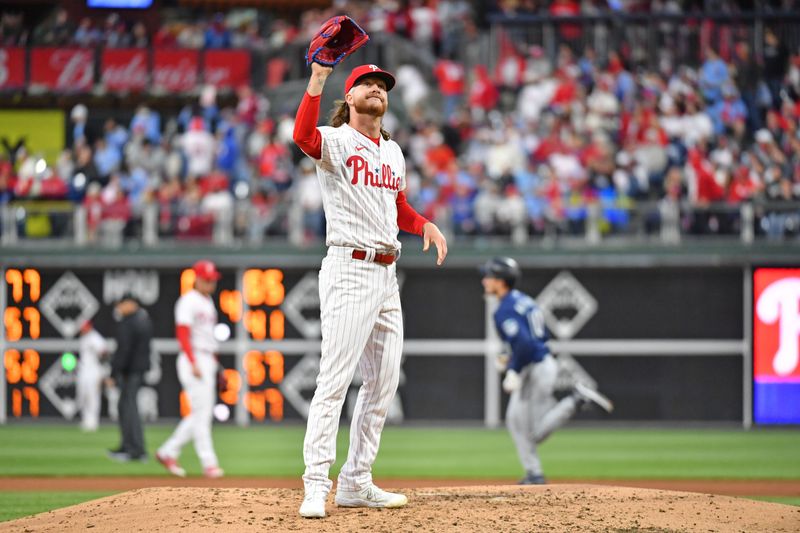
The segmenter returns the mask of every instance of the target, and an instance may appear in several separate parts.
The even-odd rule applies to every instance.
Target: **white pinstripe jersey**
[[[217,323],[217,312],[211,297],[202,294],[196,290],[192,289],[180,297],[175,304],[175,324],[190,327],[190,338],[191,346],[195,356],[199,354],[215,354],[218,349],[218,342],[214,335],[214,328]]]
[[[327,224],[326,245],[331,246],[341,246],[382,251],[399,249],[396,199],[398,192],[406,188],[405,161],[399,145],[395,141],[381,139],[379,145],[350,126],[346,124],[337,128],[326,126],[318,128],[322,136],[321,159],[315,161],[323,199],[323,205]]]

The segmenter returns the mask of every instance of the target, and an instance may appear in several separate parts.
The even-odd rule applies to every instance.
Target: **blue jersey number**
[[[515,306],[515,310],[517,313],[526,317],[530,327],[530,329],[534,336],[541,339],[546,335],[545,327],[545,322],[543,312],[537,307],[529,302],[523,301],[519,301]]]

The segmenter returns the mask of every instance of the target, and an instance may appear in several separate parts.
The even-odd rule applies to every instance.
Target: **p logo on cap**
[[[373,76],[381,78],[386,84],[386,90],[389,91],[395,86],[395,77],[390,73],[373,64],[365,64],[354,68],[351,72],[346,81],[344,91],[346,95],[351,89],[355,85],[363,78],[369,76]]]

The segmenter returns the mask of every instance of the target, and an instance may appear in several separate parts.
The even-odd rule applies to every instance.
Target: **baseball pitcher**
[[[156,458],[171,474],[185,478],[186,472],[177,462],[183,446],[192,440],[197,454],[203,467],[204,476],[210,478],[223,477],[223,471],[219,466],[212,439],[213,408],[217,389],[217,376],[218,362],[216,358],[218,343],[214,335],[214,328],[217,323],[217,312],[212,298],[220,274],[212,261],[201,260],[192,265],[196,276],[194,288],[179,298],[175,306],[176,335],[181,348],[176,364],[179,380],[190,401],[191,412],[183,418],[171,436],[157,451]]]
[[[103,367],[102,361],[108,356],[109,350],[106,340],[102,336],[88,320],[82,324],[80,331],[79,350],[80,361],[78,367],[76,389],[77,402],[81,412],[81,430],[92,433],[98,429],[101,409],[102,382],[107,372]]]
[[[448,251],[445,239],[436,226],[416,213],[406,201],[405,161],[401,149],[382,127],[382,118],[388,107],[388,94],[395,84],[394,76],[374,64],[355,67],[345,81],[343,101],[337,103],[329,126],[317,127],[321,93],[332,68],[319,63],[319,53],[311,62],[311,77],[296,116],[294,141],[315,164],[327,223],[327,255],[323,260],[319,275],[321,314],[321,357],[316,389],[310,406],[303,452],[306,469],[303,476],[305,496],[299,511],[304,518],[324,518],[327,495],[333,486],[328,474],[336,454],[336,438],[343,402],[357,366],[363,377],[351,423],[349,453],[339,475],[335,501],[338,506],[392,508],[406,505],[406,496],[385,491],[372,484],[371,467],[377,455],[382,429],[399,380],[403,337],[402,315],[395,265],[400,254],[399,229],[424,237],[424,251],[433,243],[438,250],[437,264],[442,265]]]
[[[498,356],[498,370],[506,373],[502,383],[504,390],[511,395],[506,414],[506,422],[516,446],[520,460],[526,474],[519,484],[545,484],[545,479],[536,446],[572,417],[578,408],[588,403],[593,403],[610,413],[613,409],[613,403],[600,393],[580,383],[576,384],[572,393],[558,401],[554,395],[558,366],[548,347],[548,338],[543,313],[532,298],[514,288],[521,276],[520,268],[514,258],[498,257],[488,261],[481,269],[483,276],[482,282],[486,295],[499,298],[499,305],[493,318],[499,336],[510,347],[510,356]]]

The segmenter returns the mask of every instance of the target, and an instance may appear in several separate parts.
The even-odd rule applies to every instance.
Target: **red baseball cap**
[[[374,64],[366,64],[353,68],[345,83],[345,93],[346,95],[355,84],[362,78],[369,76],[375,76],[383,79],[386,84],[387,93],[395,86],[395,79],[393,75]]]
[[[198,278],[206,280],[219,280],[221,276],[214,263],[208,260],[198,260],[193,266],[193,270]]]

